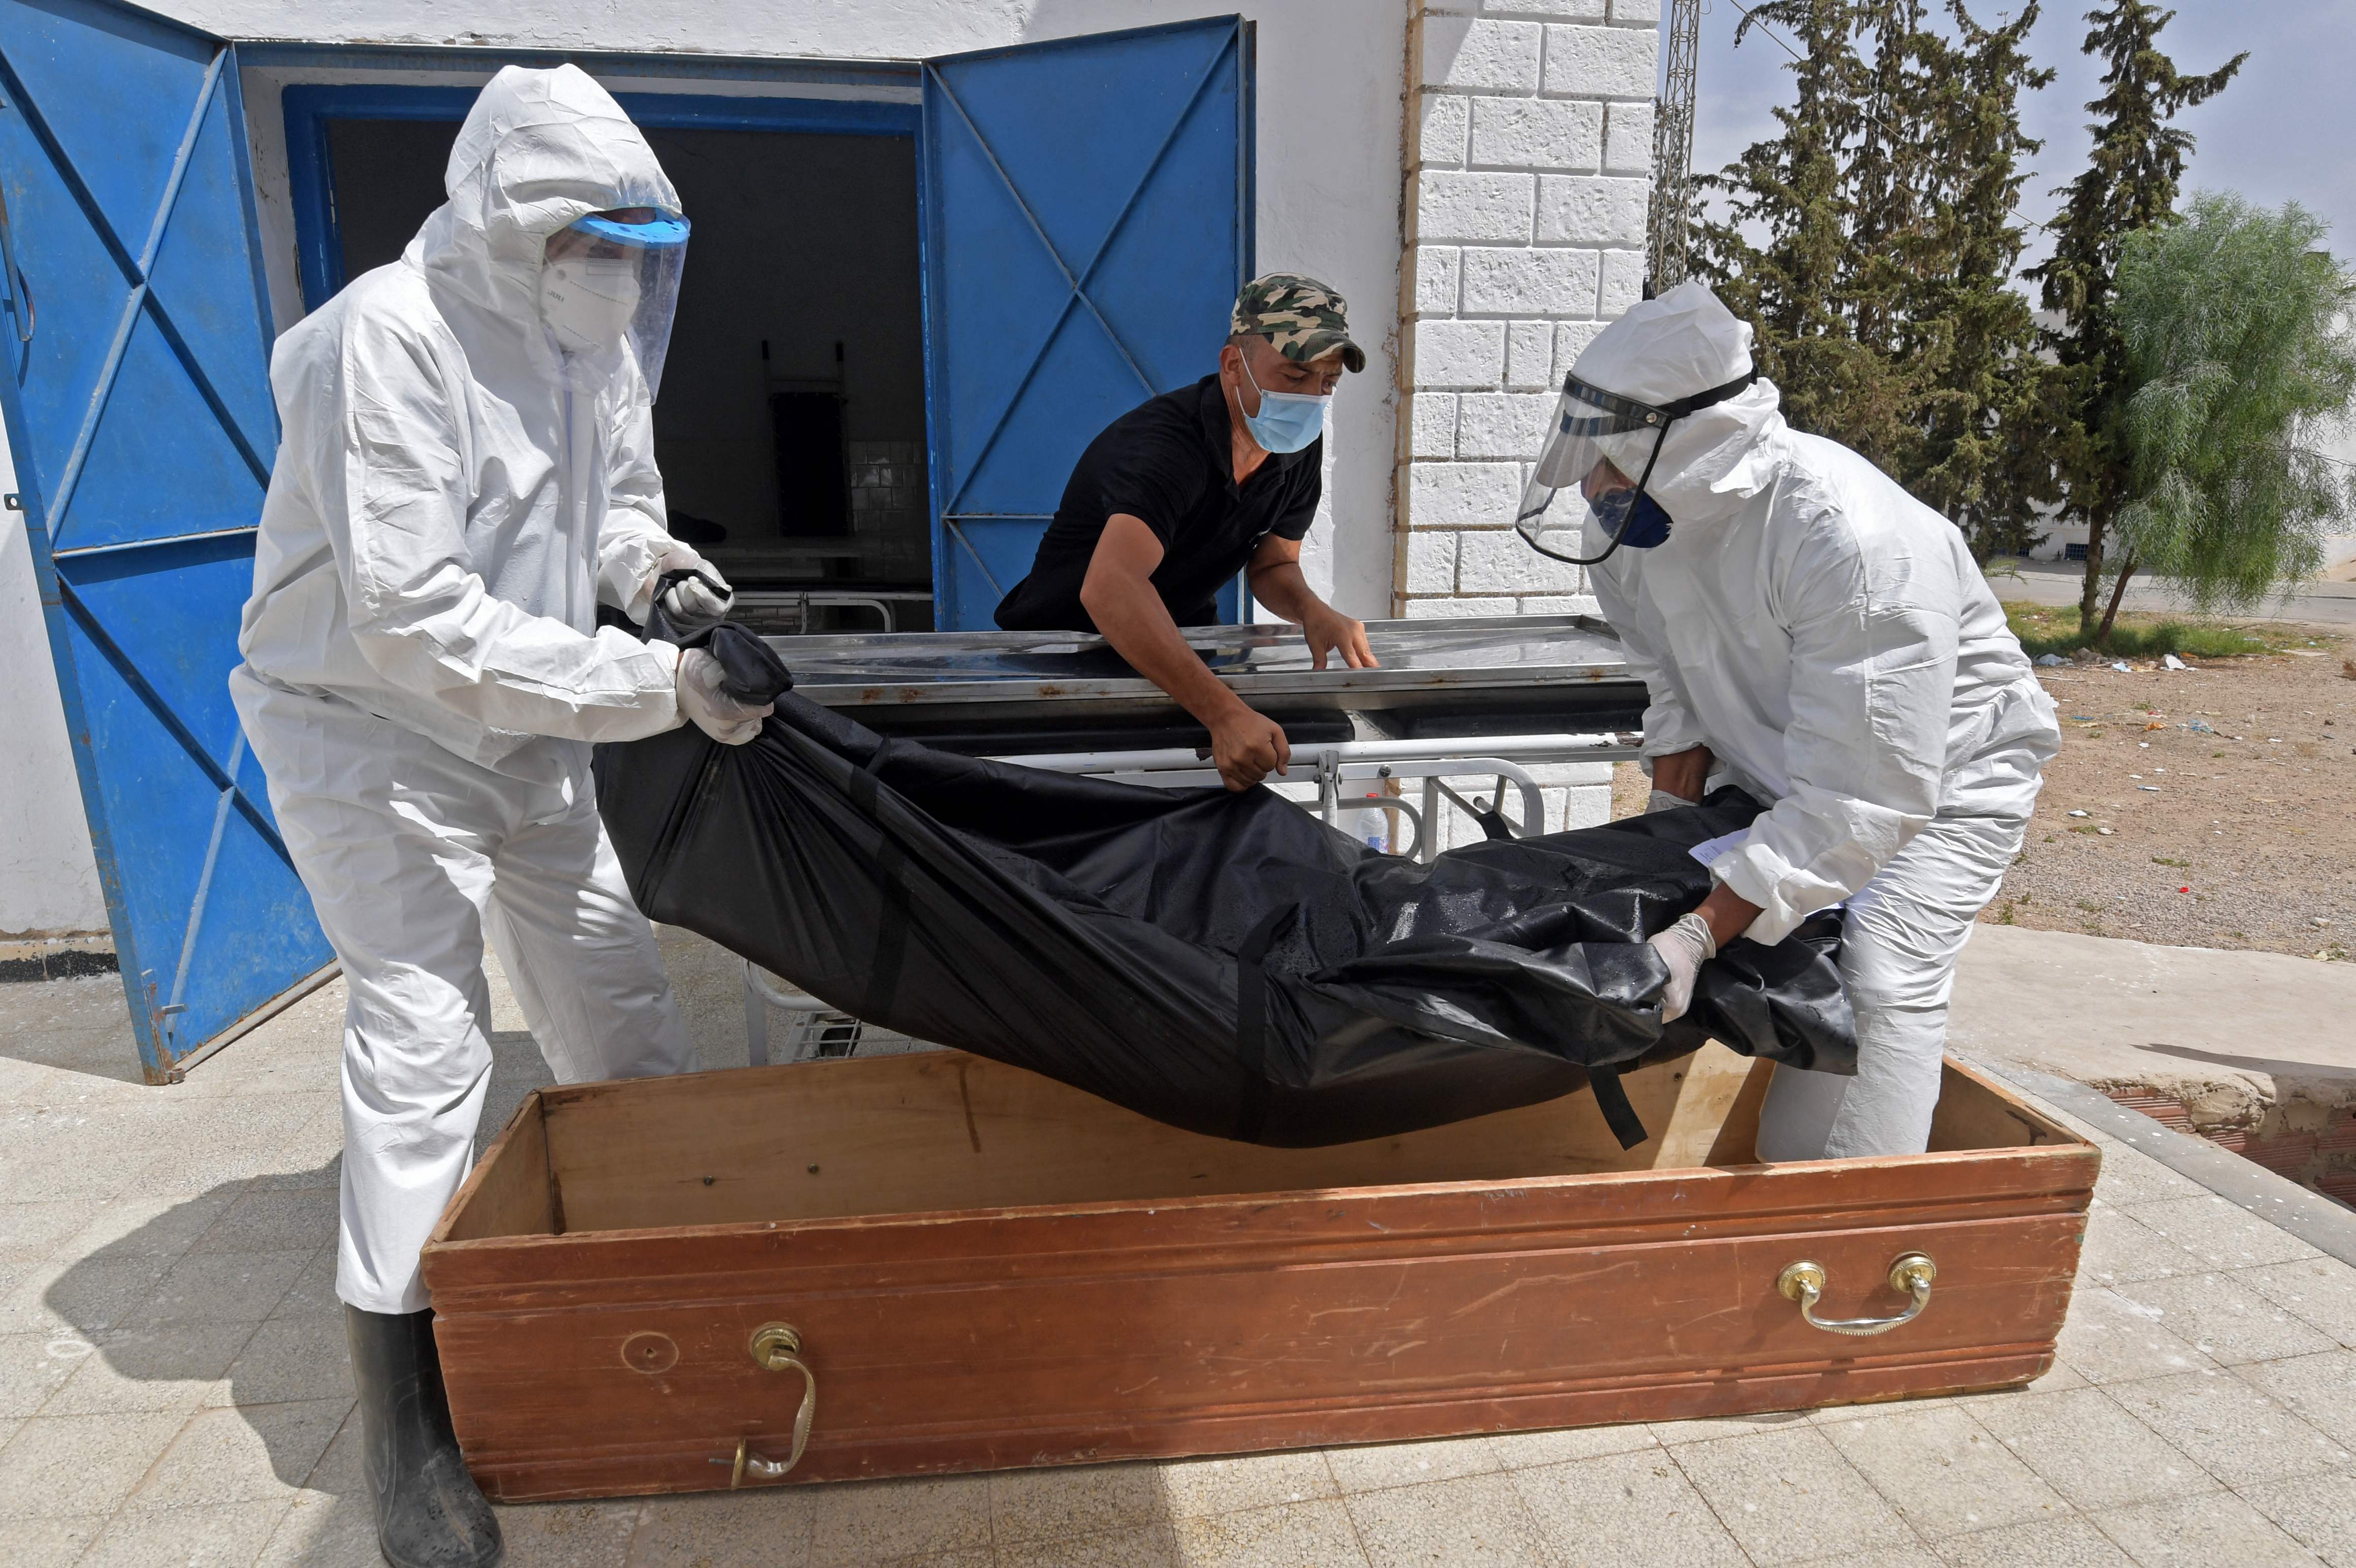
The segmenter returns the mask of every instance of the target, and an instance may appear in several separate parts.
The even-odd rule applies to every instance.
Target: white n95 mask
[[[658,393],[674,315],[689,227],[685,220],[647,208],[582,217],[547,241],[539,285],[540,314],[565,356],[564,375],[577,388],[594,392],[612,384],[635,361],[650,403]]]
[[[596,353],[618,348],[637,314],[640,297],[639,267],[633,260],[594,257],[573,257],[546,262],[541,272],[540,296],[542,317],[565,351]]]

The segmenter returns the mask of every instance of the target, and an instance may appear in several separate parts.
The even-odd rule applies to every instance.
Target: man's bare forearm
[[[1248,591],[1258,603],[1290,623],[1303,625],[1311,614],[1326,607],[1307,583],[1298,562],[1289,561],[1257,567],[1248,576]]]
[[[1209,726],[1245,704],[1215,676],[1186,640],[1150,581],[1111,580],[1090,589],[1088,608],[1101,634],[1131,667],[1182,705],[1196,720]]]

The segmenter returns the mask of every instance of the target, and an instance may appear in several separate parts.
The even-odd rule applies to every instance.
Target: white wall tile
[[[1468,618],[1513,615],[1515,602],[1509,597],[1453,598],[1410,598],[1407,605],[1407,618],[1412,619],[1442,618]]]
[[[1446,530],[1411,533],[1408,539],[1406,590],[1410,594],[1450,595],[1455,592],[1459,534]]]
[[[1416,262],[1416,307],[1419,313],[1440,316],[1452,316],[1459,308],[1460,252],[1449,246],[1419,245]]]
[[[1494,388],[1503,383],[1505,329],[1505,323],[1419,320],[1414,327],[1415,375],[1417,387],[1451,387]]]
[[[1419,160],[1426,167],[1460,167],[1465,160],[1471,99],[1443,92],[1425,91],[1421,95]]]
[[[1552,367],[1553,325],[1547,320],[1515,321],[1508,327],[1506,381],[1507,387],[1526,390],[1548,388],[1554,384]]]
[[[1503,315],[1525,317],[1586,317],[1596,310],[1600,259],[1596,252],[1585,250],[1544,250],[1526,248],[1476,248],[1462,252],[1462,308],[1467,315]]]
[[[1542,91],[1551,96],[1578,96],[1651,100],[1655,92],[1658,54],[1658,33],[1605,27],[1550,26],[1547,27]]]
[[[1415,529],[1487,527],[1512,521],[1523,486],[1521,465],[1508,462],[1456,462],[1411,465],[1410,469],[1410,521]]]
[[[1554,360],[1555,379],[1558,382],[1573,369],[1580,355],[1608,323],[1601,320],[1559,323],[1555,327]]]
[[[1608,107],[1601,166],[1606,173],[1650,176],[1655,126],[1655,104],[1648,102],[1614,102]]]
[[[1427,15],[1423,28],[1422,82],[1426,85],[1469,91],[1535,91],[1538,87],[1543,29],[1535,23],[1476,19]]]
[[[1411,398],[1412,417],[1410,456],[1414,459],[1448,459],[1455,455],[1457,398],[1453,393],[1418,391]]]
[[[1488,16],[1520,17],[1559,22],[1600,22],[1606,18],[1605,0],[1481,0],[1481,14]]]
[[[1526,169],[1596,170],[1601,166],[1604,105],[1584,102],[1483,98],[1453,101],[1470,105],[1470,161],[1475,165]]]
[[[1645,239],[1650,182],[1641,178],[1613,176],[1541,175],[1537,209],[1537,237],[1540,242],[1593,245],[1642,245]]]
[[[1457,455],[1467,459],[1510,458],[1535,461],[1540,454],[1557,398],[1547,392],[1467,393],[1459,400]],[[1511,523],[1511,513],[1484,521],[1494,523]]]
[[[1529,547],[1516,532],[1509,528],[1490,532],[1469,532],[1461,535],[1459,582],[1464,593],[1571,595],[1585,585],[1580,568],[1540,554]],[[1511,511],[1488,520],[1493,522],[1511,522]]]
[[[1531,236],[1536,177],[1528,173],[1423,171],[1418,178],[1418,235],[1419,242],[1474,242],[1526,243]]]
[[[1606,318],[1618,318],[1641,299],[1645,265],[1644,253],[1641,251],[1604,251],[1602,257],[1602,284],[1598,314]]]

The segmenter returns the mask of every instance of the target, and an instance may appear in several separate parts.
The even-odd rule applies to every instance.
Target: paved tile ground
[[[1586,1565],[1766,1564],[1822,1560],[1871,1565],[2356,1563],[2356,1273],[2099,1133],[2106,1152],[2097,1206],[2057,1369],[2025,1392],[1869,1408],[1188,1462],[501,1510],[516,1568],[834,1568],[888,1563],[937,1568]],[[373,1565],[333,1274],[340,988],[330,986],[164,1090],[138,1086],[112,980],[0,986],[0,1559],[12,1565]],[[675,937],[666,942],[710,1066],[743,1061],[743,1023],[726,964]],[[503,999],[492,1127],[545,1072]]]

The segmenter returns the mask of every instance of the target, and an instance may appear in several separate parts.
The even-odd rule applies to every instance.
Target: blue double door
[[[0,0],[0,340],[8,360],[0,390],[21,509],[143,1068],[152,1082],[317,975],[330,961],[227,697],[260,509],[279,436],[266,372],[273,336],[234,45],[112,0]],[[1251,263],[1250,28],[1233,17],[926,61],[916,123],[937,625],[979,629],[1024,572],[1080,448],[1119,412],[1204,374]]]

